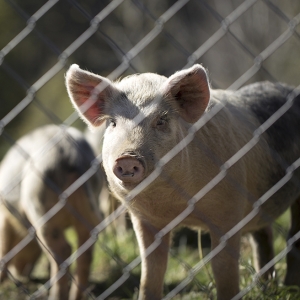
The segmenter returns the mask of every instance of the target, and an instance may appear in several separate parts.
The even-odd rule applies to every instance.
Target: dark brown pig
[[[287,85],[265,82],[253,84],[236,91],[214,90],[210,88],[206,71],[200,64],[178,72],[168,78],[150,73],[130,76],[116,82],[80,69],[77,65],[72,65],[66,76],[67,89],[72,102],[85,122],[93,129],[106,122],[103,146],[103,163],[111,190],[115,196],[128,205],[140,249],[142,261],[142,270],[139,299],[161,299],[169,249],[170,230],[179,224],[209,230],[212,242],[212,249],[217,251],[212,259],[212,266],[217,288],[218,299],[230,299],[239,293],[239,257],[241,234],[251,231],[256,251],[256,268],[260,269],[273,258],[272,238],[269,225],[290,206],[292,206],[292,218],[291,237],[300,230],[300,176],[299,171],[300,141],[300,93]],[[300,242],[293,244],[292,251],[288,254],[286,284],[300,284]],[[268,129],[264,132],[260,126],[282,106],[293,98],[293,106]],[[265,194],[287,174],[292,177],[270,194]]]

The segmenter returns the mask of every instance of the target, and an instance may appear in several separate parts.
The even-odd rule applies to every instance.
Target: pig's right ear
[[[84,70],[80,69],[78,65],[73,64],[69,69],[66,75],[66,85],[69,96],[75,108],[84,121],[91,127],[96,127],[102,124],[104,120],[106,115],[105,111],[107,106],[108,98],[112,97],[117,91],[113,84],[110,80],[100,76]]]
[[[206,109],[208,105],[210,97],[210,90],[207,73],[201,65],[197,64],[192,67],[188,69],[182,70],[176,73],[169,77],[162,88],[162,94],[169,100],[174,101],[178,109],[180,116],[186,121],[190,123],[195,123],[199,119]]]

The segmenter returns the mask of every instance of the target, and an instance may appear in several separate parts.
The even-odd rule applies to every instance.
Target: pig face
[[[103,164],[110,184],[121,198],[138,184],[154,170],[156,162],[171,149],[182,139],[183,129],[186,124],[196,122],[206,109],[209,99],[209,87],[206,73],[202,66],[196,65],[189,69],[178,72],[168,78],[156,74],[148,73],[129,76],[117,82],[112,82],[106,78],[82,70],[76,65],[72,65],[66,76],[66,83],[70,98],[81,116],[90,128],[94,128],[106,121],[106,127],[103,145]],[[167,172],[171,172],[177,164],[169,164]]]

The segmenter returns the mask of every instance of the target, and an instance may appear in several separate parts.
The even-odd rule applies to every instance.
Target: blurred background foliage
[[[190,56],[218,30],[223,26],[226,34],[196,61],[202,64],[209,70],[212,86],[216,88],[227,88],[253,65],[255,58],[284,32],[289,28],[289,21],[300,12],[300,1],[290,0],[265,0],[258,1],[231,25],[226,28],[226,17],[244,2],[243,0],[190,0],[172,17],[164,25],[160,33],[135,57],[130,62],[129,68],[123,75],[139,72],[155,72],[168,76],[186,65]],[[37,91],[32,101],[4,127],[0,140],[0,160],[13,141],[35,127],[49,123],[61,123],[73,113],[64,84],[64,75],[70,64],[77,63],[83,68],[106,76],[119,66],[125,54],[147,35],[158,23],[158,18],[174,4],[176,0],[125,0],[101,22],[97,31],[66,60],[64,68]],[[57,63],[65,49],[90,27],[90,21],[112,1],[105,0],[61,0],[52,6],[34,25],[33,30],[6,55],[0,54],[0,120],[4,117],[26,97],[29,88]],[[295,28],[294,34],[269,57],[265,60],[257,73],[248,82],[261,80],[282,81],[292,85],[299,85],[300,73],[300,25]],[[2,49],[33,21],[29,18],[48,1],[26,0],[0,0],[0,49]],[[82,129],[84,125],[78,120],[73,125]]]

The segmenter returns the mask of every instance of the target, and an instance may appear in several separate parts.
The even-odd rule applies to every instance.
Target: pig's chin
[[[118,179],[117,182],[118,180],[118,185],[121,190],[130,191],[134,189],[140,182],[123,181]]]

